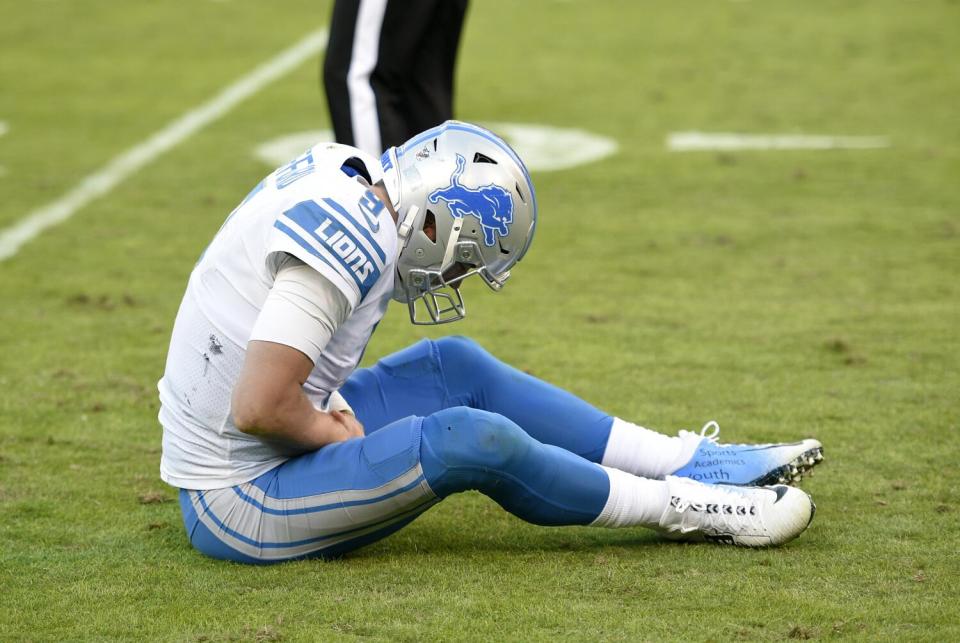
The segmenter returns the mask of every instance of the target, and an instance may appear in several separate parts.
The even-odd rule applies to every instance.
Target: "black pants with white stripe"
[[[337,142],[356,146],[376,156],[389,147],[399,145],[414,135],[452,118],[455,62],[468,0],[337,0],[334,5],[329,40],[323,65],[323,81]]]

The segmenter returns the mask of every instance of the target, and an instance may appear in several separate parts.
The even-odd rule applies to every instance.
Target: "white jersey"
[[[165,371],[158,385],[161,403],[159,418],[163,428],[162,480],[186,489],[214,489],[247,482],[301,452],[242,432],[234,426],[230,411],[232,391],[240,373],[248,340],[280,265],[291,254],[323,275],[346,297],[351,313],[329,340],[303,388],[316,407],[321,409],[356,367],[376,324],[381,320],[392,293],[397,251],[397,230],[390,213],[371,191],[342,168],[361,162],[374,183],[382,178],[379,161],[354,148],[335,144],[319,144],[263,180],[229,216],[193,270],[174,325]]]

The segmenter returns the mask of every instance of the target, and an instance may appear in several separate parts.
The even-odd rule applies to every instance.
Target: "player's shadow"
[[[522,529],[508,529],[502,533],[485,530],[481,533],[472,532],[456,532],[445,530],[431,533],[429,529],[410,529],[400,534],[396,534],[380,542],[348,554],[344,558],[374,558],[386,555],[457,555],[481,553],[494,554],[513,554],[528,556],[533,553],[599,553],[606,549],[635,549],[676,545],[651,531],[643,530],[603,530],[571,527],[559,528],[540,528],[526,526]]]

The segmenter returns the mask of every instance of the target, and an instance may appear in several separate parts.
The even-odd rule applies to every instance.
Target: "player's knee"
[[[513,469],[530,448],[531,438],[513,422],[501,415],[467,407],[454,407],[434,414],[424,421],[424,438],[446,470],[469,469],[480,473],[484,470],[503,472]]]
[[[463,437],[471,452],[467,457],[468,462],[499,471],[510,471],[529,449],[529,436],[513,422],[499,414],[472,409],[472,421],[468,426]]]
[[[453,370],[454,365],[458,371],[475,372],[479,368],[487,367],[496,361],[494,357],[475,341],[463,336],[449,336],[434,341],[439,354],[446,371]]]

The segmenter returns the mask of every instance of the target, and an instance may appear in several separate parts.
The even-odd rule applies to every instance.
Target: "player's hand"
[[[365,432],[363,426],[352,414],[344,411],[332,410],[330,414],[344,429],[346,434],[343,440],[359,437],[365,437]]]

